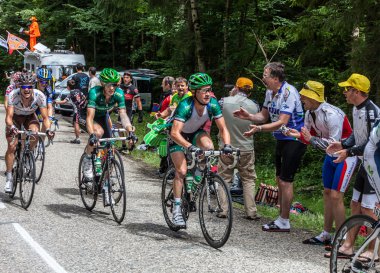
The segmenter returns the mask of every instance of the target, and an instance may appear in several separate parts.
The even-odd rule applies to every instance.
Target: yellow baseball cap
[[[339,86],[342,87],[353,87],[356,89],[366,93],[369,93],[370,89],[370,83],[369,79],[365,76],[360,74],[354,73],[349,77],[349,78],[347,81],[338,83]]]
[[[310,80],[305,83],[304,84],[302,89],[299,94],[309,98],[319,102],[324,102],[324,85],[321,83],[316,81],[312,81]]]
[[[237,79],[236,86],[240,88],[252,89],[253,88],[253,84],[252,80],[249,79],[244,77],[241,77]]]

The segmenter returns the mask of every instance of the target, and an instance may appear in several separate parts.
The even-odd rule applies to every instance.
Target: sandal
[[[290,232],[290,229],[282,228],[280,228],[280,227],[276,225],[274,221],[271,222],[267,224],[262,226],[262,230],[264,231],[271,232]]]
[[[328,240],[320,241],[317,237],[314,237],[307,239],[301,242],[304,244],[315,245],[322,245],[326,246],[331,245],[331,240],[327,239]]]
[[[338,253],[337,258],[340,259],[349,259],[355,256],[353,255],[355,254],[348,254],[338,251]],[[324,256],[326,258],[330,258],[331,256],[331,252],[327,252],[329,253],[325,253]]]

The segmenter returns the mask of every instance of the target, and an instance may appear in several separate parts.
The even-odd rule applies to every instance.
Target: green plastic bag
[[[163,131],[171,126],[172,125],[165,122],[167,121],[161,118],[160,118],[155,121],[155,122],[151,124],[147,124],[147,127],[152,130],[144,136],[144,142],[148,145],[152,147],[158,147],[163,140],[166,140],[167,136],[166,132]]]
[[[158,154],[162,157],[168,156],[167,155],[167,146],[168,140],[166,139],[168,138],[164,139],[160,142],[158,149]]]

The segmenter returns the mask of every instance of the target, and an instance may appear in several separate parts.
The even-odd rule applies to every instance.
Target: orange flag
[[[24,40],[8,32],[8,36],[7,40],[9,48],[9,54],[12,54],[13,50],[24,49],[27,47],[27,42]]]

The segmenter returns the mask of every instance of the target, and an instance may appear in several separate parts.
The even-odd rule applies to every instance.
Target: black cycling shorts
[[[358,170],[358,172],[356,176],[355,184],[354,185],[354,189],[361,193],[361,195],[363,194],[375,194],[375,191],[371,185],[368,179],[367,173],[364,167],[363,168],[363,164],[361,164]],[[361,196],[359,202],[361,202]]]
[[[275,156],[276,174],[282,181],[287,182],[293,182],[295,174],[299,167],[303,156],[306,151],[306,145],[301,142],[297,141],[289,140],[277,140],[276,147]]]

